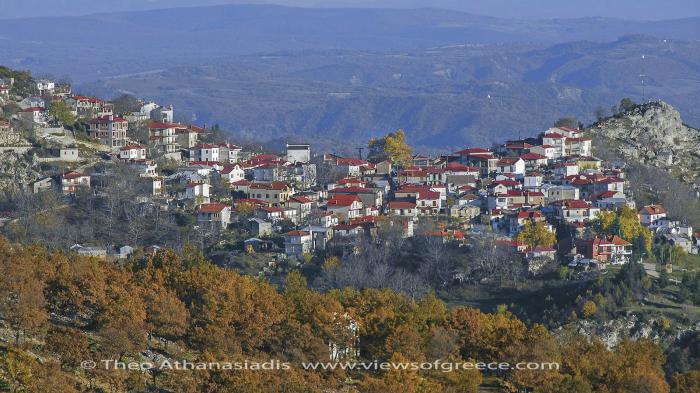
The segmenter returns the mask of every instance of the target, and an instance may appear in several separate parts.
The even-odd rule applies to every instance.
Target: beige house
[[[197,221],[198,225],[214,229],[225,229],[231,221],[231,206],[221,203],[206,203],[199,206],[196,213]]]
[[[269,183],[251,183],[248,187],[247,198],[262,200],[275,206],[279,206],[287,201],[292,194],[292,189],[287,183],[283,182],[274,181]]]

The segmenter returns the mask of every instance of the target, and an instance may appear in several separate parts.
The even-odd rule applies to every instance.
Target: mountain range
[[[577,42],[544,47],[521,45],[462,45],[407,52],[331,51],[280,52],[272,54],[242,56],[212,65],[176,67],[152,73],[104,79],[81,86],[84,91],[106,96],[127,93],[175,105],[182,120],[218,124],[238,134],[268,139],[296,137],[336,146],[338,141],[362,141],[399,128],[405,129],[412,143],[425,148],[450,149],[454,146],[481,145],[534,134],[549,127],[560,117],[575,116],[585,123],[595,121],[594,111],[601,107],[606,110],[625,96],[639,102],[662,98],[679,109],[690,124],[700,124],[700,112],[694,103],[700,99],[700,42],[666,42],[655,38],[626,37],[611,43]]]
[[[349,8],[389,8],[402,9],[434,7],[478,14],[531,19],[588,17],[593,16],[615,17],[627,19],[650,20],[670,19],[700,15],[700,4],[694,0],[666,0],[661,7],[658,0],[617,0],[613,2],[605,0],[589,0],[582,2],[551,0],[524,1],[520,0],[418,0],[118,0],[4,0],[0,5],[0,19],[9,18],[44,16],[70,16],[115,11],[140,11],[154,9],[195,6],[234,4],[274,4],[290,6],[314,8]]]
[[[700,18],[654,21],[595,18],[527,20],[481,16],[445,9],[417,9],[301,8],[266,5],[228,5],[56,17],[44,17],[3,20],[0,24],[0,63],[72,80],[78,92],[111,97],[125,92],[175,106],[181,120],[220,125],[242,136],[280,140],[284,138],[312,139],[335,147],[340,139],[358,141],[403,127],[417,147],[447,149],[452,145],[485,144],[536,132],[563,116],[577,116],[584,121],[592,121],[595,108],[607,108],[626,95],[638,101],[661,98],[678,108],[690,124],[700,124],[700,111],[694,104],[700,97]]]
[[[700,40],[700,18],[692,18],[650,22],[604,18],[553,19],[535,21],[481,16],[445,9],[361,9],[303,8],[266,5],[227,5],[96,14],[84,16],[27,18],[3,20],[0,24],[0,58],[11,67],[23,67],[60,76],[67,75],[78,81],[181,65],[215,64],[231,56],[278,51],[296,51],[314,49],[341,49],[383,51],[403,51],[458,44],[489,44],[526,43],[553,44],[580,40],[613,41],[623,35],[640,34],[671,40]]]

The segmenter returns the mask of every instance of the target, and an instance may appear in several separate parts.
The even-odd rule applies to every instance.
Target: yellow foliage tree
[[[597,307],[595,303],[592,301],[588,300],[583,304],[582,309],[582,313],[584,318],[589,318],[594,315],[597,311]]]
[[[371,139],[368,144],[369,148],[369,159],[377,162],[385,160],[390,160],[392,164],[401,167],[405,167],[410,166],[412,159],[412,148],[407,144],[405,132],[400,129],[392,133],[387,134],[383,138]]]
[[[534,222],[531,220],[525,221],[524,229],[517,235],[517,239],[519,242],[527,244],[530,248],[543,247],[550,247],[554,245],[556,241],[556,234],[548,230],[543,221],[538,222]]]

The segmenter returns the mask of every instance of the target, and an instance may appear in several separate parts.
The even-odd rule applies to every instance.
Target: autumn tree
[[[154,286],[147,291],[144,297],[147,315],[146,320],[147,328],[151,331],[167,339],[172,340],[177,339],[185,333],[188,326],[189,313],[183,302],[178,298],[174,292],[160,286]]]
[[[694,370],[684,373],[674,375],[673,380],[673,386],[672,393],[692,393],[700,391],[700,370]]]
[[[544,221],[535,222],[531,220],[527,220],[524,225],[524,228],[518,233],[517,238],[519,242],[527,244],[532,249],[539,247],[552,247],[556,241],[556,234],[547,228]]]
[[[89,354],[88,341],[86,335],[76,328],[52,326],[47,333],[46,342],[47,348],[54,353],[58,354],[59,359],[62,367],[67,370],[72,370],[78,367],[83,360],[89,359]]]
[[[254,205],[251,203],[245,202],[241,202],[236,205],[236,213],[240,216],[246,218],[248,218],[252,216],[254,212]]]
[[[101,348],[103,353],[121,359],[125,354],[137,352],[145,348],[146,330],[146,311],[141,289],[133,283],[125,272],[113,271],[107,280],[108,284],[107,291],[99,301],[99,313],[96,319],[98,327],[98,334],[102,337]]]
[[[371,139],[368,143],[369,150],[368,159],[374,162],[378,162],[386,160],[390,160],[395,165],[402,167],[407,167],[411,165],[412,161],[412,148],[407,144],[405,132],[400,129],[396,131],[388,134],[381,138]]]
[[[0,313],[15,332],[15,344],[19,345],[22,334],[38,332],[47,322],[46,301],[44,294],[45,284],[42,275],[43,271],[40,267],[40,260],[47,255],[38,248],[30,249],[19,248],[19,251],[12,250],[4,240],[0,238],[0,250],[4,250],[5,257],[0,258],[0,307]],[[36,251],[36,255],[31,254]]]

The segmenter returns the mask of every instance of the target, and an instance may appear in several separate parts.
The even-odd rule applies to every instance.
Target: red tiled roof
[[[79,96],[73,96],[72,98],[77,101],[87,101],[93,103],[101,103],[105,101],[95,97]]]
[[[521,184],[517,181],[511,180],[498,180],[500,181],[495,181],[490,184],[495,185],[502,185],[508,187],[514,187],[519,185]]]
[[[309,199],[303,196],[294,196],[290,198],[289,201],[294,201],[300,203],[309,203],[313,202]]]
[[[522,211],[518,213],[517,218],[520,219],[524,219],[528,218],[532,219],[542,217],[542,214],[538,211]]]
[[[353,186],[349,186],[351,187],[341,187],[330,190],[328,192],[333,194],[340,193],[358,194],[359,193],[375,193],[375,191],[371,189],[363,187]]]
[[[581,200],[567,200],[562,203],[568,208],[580,209],[583,208],[590,208],[591,206],[588,202]]]
[[[251,189],[256,189],[277,190],[283,190],[288,187],[288,184],[284,182],[278,181],[274,181],[270,183],[251,183],[250,186]]]
[[[351,206],[355,202],[361,202],[360,198],[356,195],[347,195],[342,194],[338,195],[335,195],[327,201],[327,206],[333,206],[344,207]]]
[[[64,174],[63,177],[65,179],[74,179],[87,176],[89,176],[85,174],[80,172],[71,171]]]
[[[178,124],[173,123],[155,122],[151,122],[149,125],[149,129],[158,129],[179,128],[184,128],[185,126]]]
[[[607,184],[616,183],[620,183],[625,181],[621,179],[616,177],[607,177],[602,179],[597,180],[597,183]]]
[[[369,162],[360,159],[354,158],[338,158],[336,161],[336,165],[337,165],[360,166],[369,164],[367,163]]]
[[[42,107],[31,107],[21,110],[21,112],[34,112],[45,111],[46,109]]]
[[[355,184],[364,183],[361,179],[353,178],[344,178],[340,180],[339,179],[338,184],[344,185],[347,184]]]
[[[145,147],[140,145],[129,145],[121,148],[120,151],[124,151],[140,149],[145,149]]]
[[[252,182],[248,180],[244,179],[242,179],[231,183],[231,185],[242,186],[248,186],[252,184]]]
[[[251,198],[245,198],[239,200],[235,202],[236,206],[240,205],[241,204],[248,204],[262,206],[269,206],[271,202],[267,202],[262,200]]]
[[[616,191],[606,191],[595,195],[596,200],[597,199],[613,198],[618,192]]]
[[[661,205],[655,204],[653,205],[648,205],[643,207],[640,211],[641,214],[653,215],[666,214],[666,209]]]
[[[519,156],[524,160],[539,160],[546,159],[547,157],[540,154],[534,153],[526,153]]]
[[[200,205],[197,209],[197,211],[203,213],[218,213],[230,206],[222,203],[207,203]]]
[[[240,169],[240,166],[236,164],[237,165],[225,165],[223,169],[222,169],[220,173],[223,174],[228,174],[232,172],[236,167],[239,167]]]
[[[516,163],[520,158],[518,157],[506,157],[502,158],[498,161],[498,165],[512,165]]]
[[[308,231],[294,230],[293,230],[284,234],[284,236],[306,236],[310,234]]]
[[[562,139],[567,138],[563,135],[555,132],[551,133],[548,133],[544,134],[544,138],[557,139]]]
[[[363,217],[359,217],[351,219],[350,223],[353,224],[372,223],[377,221],[378,217],[376,216],[361,216]]]
[[[446,165],[446,169],[450,171],[461,172],[478,172],[479,168],[467,166],[456,162],[451,162]]]

